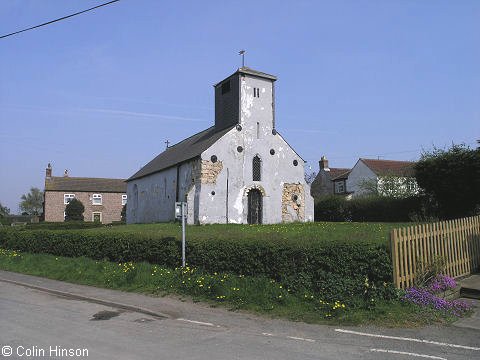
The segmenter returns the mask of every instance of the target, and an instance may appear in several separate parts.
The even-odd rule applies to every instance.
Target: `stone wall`
[[[201,183],[204,184],[216,184],[216,181],[218,176],[222,170],[223,169],[223,165],[222,161],[218,161],[214,162],[207,160],[202,160],[201,171]]]
[[[304,221],[305,217],[305,203],[304,188],[303,184],[287,183],[283,184],[282,201],[282,222]]]

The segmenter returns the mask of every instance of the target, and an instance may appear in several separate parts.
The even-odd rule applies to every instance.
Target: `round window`
[[[239,131],[243,130],[242,129],[242,127],[239,123],[237,126],[236,124],[236,129]]]
[[[270,149],[270,154],[273,155],[275,154],[275,150],[274,149]]]
[[[243,147],[242,146],[238,146],[237,149],[237,151],[241,153],[243,151]]]
[[[293,160],[293,165],[296,166],[298,165],[298,161],[297,160]]]
[[[212,191],[211,194],[212,196],[216,194],[215,191]]]
[[[216,161],[217,163],[217,159],[218,160],[216,155],[212,155],[211,158],[211,162],[215,163]]]
[[[295,203],[298,199],[298,197],[295,193],[292,197],[293,201],[295,201]]]

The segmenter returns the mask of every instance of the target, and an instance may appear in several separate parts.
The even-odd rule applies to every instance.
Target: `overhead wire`
[[[105,6],[109,5],[116,2],[121,1],[119,0],[113,0],[108,2],[107,2],[88,9],[81,11],[65,16],[37,25],[24,29],[0,36],[0,40],[1,39],[15,35],[24,32],[31,30],[57,22],[82,14],[96,9]]]

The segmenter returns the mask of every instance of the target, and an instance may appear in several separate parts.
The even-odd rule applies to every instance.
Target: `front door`
[[[248,224],[262,224],[262,207],[263,203],[262,194],[258,189],[251,189],[248,194],[248,216],[247,218]]]

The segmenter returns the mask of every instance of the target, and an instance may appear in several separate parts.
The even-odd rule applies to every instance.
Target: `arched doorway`
[[[262,224],[263,200],[261,191],[255,188],[248,191],[248,214],[247,218],[248,224]]]

